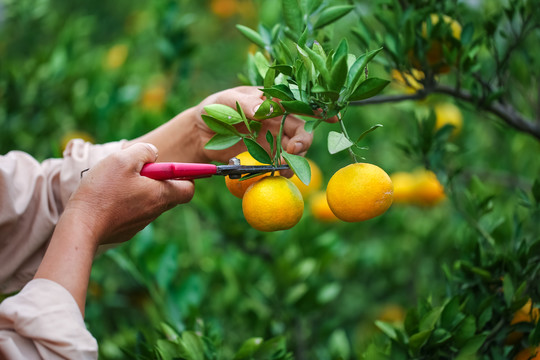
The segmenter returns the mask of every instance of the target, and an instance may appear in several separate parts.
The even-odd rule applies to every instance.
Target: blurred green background
[[[194,201],[167,212],[128,243],[97,258],[93,269],[87,304],[86,323],[99,342],[101,359],[132,358],[142,344],[151,344],[162,335],[156,330],[165,322],[176,331],[197,330],[221,346],[220,357],[227,360],[247,338],[285,335],[288,347],[298,359],[358,358],[368,344],[380,334],[373,320],[402,321],[406,307],[414,306],[419,296],[443,299],[447,290],[442,264],[450,266],[471,248],[476,235],[465,216],[448,200],[430,208],[395,204],[385,215],[363,223],[323,223],[312,217],[307,200],[303,220],[289,231],[263,234],[249,227],[242,216],[241,201],[228,192],[222,178],[198,179]],[[215,92],[242,84],[237,76],[244,71],[248,52],[255,50],[234,26],[239,23],[255,28],[259,22],[270,24],[280,20],[280,2],[269,0],[153,0],[124,0],[91,2],[80,0],[1,0],[0,7],[0,151],[24,150],[40,160],[60,156],[68,138],[83,137],[96,143],[134,138],[156,127]],[[510,129],[471,106],[461,106],[465,124],[459,137],[453,141],[449,163],[458,165],[464,175],[456,190],[462,194],[473,185],[494,196],[495,211],[482,221],[487,228],[510,227],[522,190],[527,192],[540,172],[540,143],[532,137]],[[389,172],[412,171],[423,163],[402,151],[402,144],[411,144],[416,132],[416,119],[427,115],[431,103],[451,100],[440,97],[422,103],[410,102],[350,108],[345,114],[354,136],[378,123],[385,126],[367,137],[365,158]],[[326,149],[326,133],[336,125],[325,124],[317,130],[307,157],[315,161],[322,170],[325,184],[336,170],[351,162],[345,152],[331,156]],[[358,22],[358,14],[369,18],[370,1],[357,2],[358,9],[332,28],[336,34],[345,33],[350,23]],[[489,16],[491,5],[480,2],[476,7],[463,5],[463,12],[480,17]],[[390,70],[377,62],[370,69],[372,75],[391,80]],[[538,84],[524,75],[521,86],[537,90]],[[530,45],[527,56],[537,59],[538,43]],[[367,50],[350,41],[360,54]],[[519,55],[515,67],[518,76],[521,71]],[[393,85],[386,92],[400,92]]]

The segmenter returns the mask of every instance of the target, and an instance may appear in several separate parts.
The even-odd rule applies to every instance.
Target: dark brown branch
[[[356,106],[397,102],[409,100],[417,100],[424,99],[430,93],[434,93],[445,94],[461,100],[470,103],[487,112],[494,114],[510,126],[518,130],[529,134],[540,140],[540,121],[533,121],[526,118],[518,112],[510,105],[497,102],[489,102],[491,103],[480,102],[468,92],[464,90],[458,90],[452,87],[444,85],[437,84],[431,88],[419,91],[417,93],[409,95],[389,95],[377,96],[363,100],[351,102],[351,105]]]

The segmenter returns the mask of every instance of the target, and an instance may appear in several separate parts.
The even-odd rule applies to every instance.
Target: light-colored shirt
[[[57,359],[93,359],[97,357],[97,343],[85,327],[82,316],[71,294],[56,282],[43,279],[32,280],[44,255],[56,224],[70,197],[79,184],[82,171],[91,167],[105,157],[121,149],[124,142],[95,145],[74,139],[67,146],[62,159],[49,159],[40,163],[26,153],[14,151],[0,157],[0,294],[6,294],[25,288],[18,294],[0,303],[0,359],[32,359],[36,358]]]

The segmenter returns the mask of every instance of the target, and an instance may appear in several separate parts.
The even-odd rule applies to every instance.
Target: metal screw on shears
[[[238,158],[234,157],[229,160],[229,165],[236,165],[236,166],[240,165],[240,161]],[[233,179],[240,179],[242,175],[240,174],[232,174],[228,176],[230,177],[228,178]]]

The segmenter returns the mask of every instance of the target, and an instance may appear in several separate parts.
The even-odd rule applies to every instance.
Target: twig
[[[354,106],[361,106],[366,105],[399,102],[409,100],[419,100],[424,99],[429,93],[436,93],[448,95],[460,100],[476,105],[481,109],[487,112],[494,114],[510,126],[522,132],[528,133],[540,141],[540,121],[534,121],[526,118],[514,109],[511,105],[498,102],[492,102],[488,103],[480,101],[470,93],[462,89],[458,89],[445,85],[437,84],[432,87],[422,90],[410,95],[387,95],[377,96],[363,100],[351,102],[350,104]]]

